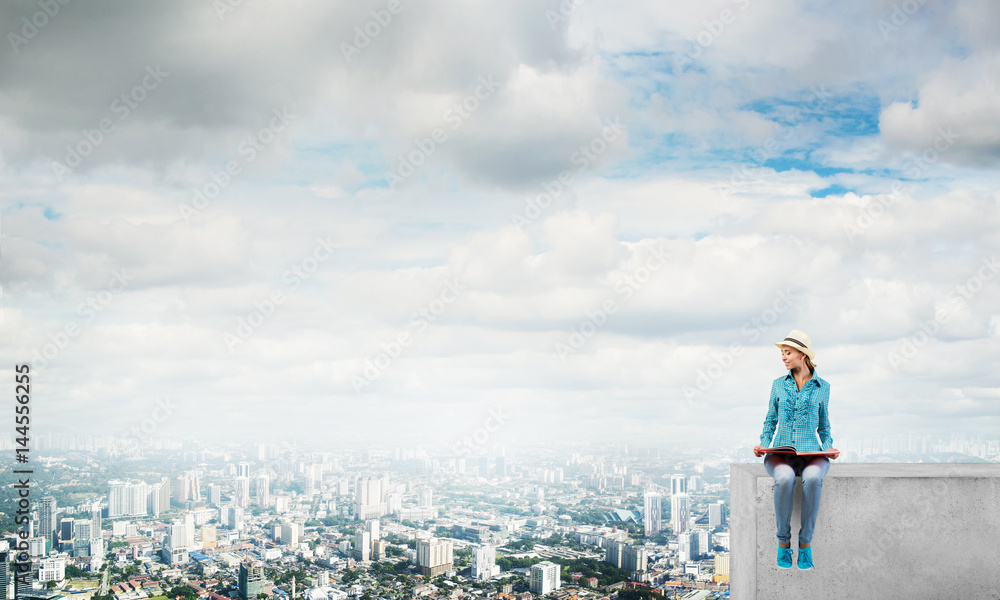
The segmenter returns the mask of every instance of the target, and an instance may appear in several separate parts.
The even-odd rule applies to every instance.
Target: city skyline
[[[973,438],[1000,430],[1000,282],[998,181],[1000,43],[992,31],[1000,6],[981,0],[910,10],[887,0],[821,6],[728,0],[673,7],[651,2],[511,2],[500,5],[328,3],[307,0],[275,6],[184,1],[165,7],[144,0],[107,8],[73,4],[45,14],[37,3],[4,3],[0,15],[9,30],[0,60],[0,208],[3,356],[32,366],[32,434],[104,431],[137,440],[235,435],[280,441],[432,440],[466,456],[540,440],[732,445],[761,435],[771,381],[785,373],[773,343],[799,328],[813,339],[818,375],[829,381],[832,441],[945,433]]]

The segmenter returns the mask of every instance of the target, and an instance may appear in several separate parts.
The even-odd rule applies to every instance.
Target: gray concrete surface
[[[731,596],[733,600],[831,599],[870,600],[965,598],[980,600],[1000,600],[1000,463],[840,463],[834,461],[824,481],[812,547],[815,566],[812,570],[780,569],[776,564],[777,544],[773,497],[773,481],[761,463],[731,464]],[[800,517],[801,477],[796,479],[794,512],[791,519],[792,545],[796,552]]]

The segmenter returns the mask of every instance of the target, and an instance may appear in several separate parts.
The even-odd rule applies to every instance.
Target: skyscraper
[[[241,462],[237,464],[237,468],[236,477],[250,477],[250,463],[246,462]]]
[[[690,497],[685,493],[681,493],[671,496],[671,526],[675,535],[679,534],[688,530],[690,506]]]
[[[363,530],[358,530],[355,536],[354,558],[358,561],[367,561],[371,559],[371,549],[372,541],[370,532]]]
[[[234,485],[234,497],[235,505],[244,509],[249,507],[250,494],[249,489],[249,477],[240,475],[235,478]]]
[[[95,501],[91,507],[92,536],[91,539],[100,539],[102,536],[101,532],[102,528],[102,510],[100,501]]]
[[[650,491],[644,495],[644,502],[645,506],[643,523],[644,525],[644,532],[646,536],[652,536],[658,534],[662,531],[662,521],[661,517],[662,503],[662,498],[659,493]]]
[[[269,478],[268,476],[261,474],[256,478],[255,493],[255,501],[258,506],[266,507],[270,505]]]
[[[725,505],[724,501],[719,501],[709,505],[709,528],[714,528],[717,526],[725,526]]]
[[[561,569],[561,565],[548,561],[544,561],[531,566],[530,575],[530,590],[532,594],[541,595],[546,595],[561,587],[560,573]]]
[[[687,482],[685,476],[682,474],[675,474],[671,476],[671,496],[682,493],[687,493]]]
[[[239,566],[238,585],[239,595],[242,600],[253,600],[263,591],[265,582],[264,575],[263,563],[259,561],[244,560]]]
[[[109,481],[108,510],[110,518],[125,516],[144,516],[148,514],[150,486],[143,482],[129,482],[117,480]],[[161,505],[161,511],[165,509]]]
[[[472,579],[483,580],[489,579],[498,574],[500,570],[495,562],[496,551],[494,545],[490,544],[482,544],[474,547],[472,552],[471,575]]]
[[[56,522],[57,504],[56,499],[52,496],[46,496],[41,499],[38,510],[39,520],[37,535],[45,538],[52,542],[53,534],[56,530]]]
[[[9,584],[10,576],[8,566],[9,555],[7,551],[0,551],[0,599],[7,600],[9,593]]]
[[[421,568],[421,574],[427,577],[433,577],[453,568],[453,543],[451,539],[443,538],[432,538],[418,541],[417,550],[418,563]]]
[[[359,520],[365,520],[382,516],[381,487],[381,481],[375,477],[359,477],[356,483],[355,490],[355,518]]]
[[[678,535],[678,560],[681,562],[688,562],[697,559],[699,553],[699,537],[696,531],[687,531]]]
[[[624,555],[624,542],[617,540],[608,540],[605,552],[605,562],[609,563],[617,568],[622,568]]]

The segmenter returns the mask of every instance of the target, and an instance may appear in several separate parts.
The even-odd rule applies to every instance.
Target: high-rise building
[[[234,501],[236,506],[244,509],[249,507],[250,494],[249,477],[240,475],[235,478],[234,485]],[[244,465],[248,463],[240,463]]]
[[[662,498],[660,494],[656,492],[647,492],[644,496],[644,516],[643,520],[644,528],[644,532],[646,536],[652,536],[658,534],[662,531],[662,522],[661,518],[662,502]]]
[[[249,479],[250,475],[250,462],[240,462],[237,466],[236,477],[245,477]]]
[[[690,511],[690,497],[685,493],[679,493],[671,496],[671,526],[675,535],[688,530]]]
[[[730,575],[730,553],[720,553],[715,555],[714,562],[714,569],[715,575]]]
[[[282,544],[289,545],[293,547],[297,546],[299,542],[299,531],[298,524],[290,522],[283,522],[280,527],[280,540]]]
[[[56,530],[56,524],[57,504],[56,499],[52,496],[46,496],[41,499],[38,510],[39,520],[37,535],[48,539],[52,541],[53,535]]]
[[[636,546],[632,544],[627,544],[624,549],[623,555],[622,568],[641,576],[637,577],[633,576],[633,580],[645,581],[648,567],[649,550],[644,546]]]
[[[62,581],[65,577],[66,556],[61,555],[44,559],[40,562],[38,574],[40,582],[45,583],[49,581]]]
[[[244,513],[243,509],[237,506],[230,505],[220,508],[220,520],[224,526],[237,531],[243,530],[244,526]]]
[[[209,502],[214,505],[218,505],[221,504],[221,486],[213,484],[209,485]]]
[[[701,486],[701,477],[697,475],[693,475],[688,478],[687,488],[686,492],[696,492],[700,490]]]
[[[175,479],[172,487],[173,489],[173,499],[177,505],[183,505],[187,500],[191,499],[191,487],[190,480],[186,474],[182,474]]]
[[[425,487],[420,490],[419,494],[418,503],[418,507],[429,507],[433,506],[433,489],[429,487]]]
[[[251,600],[256,599],[258,595],[264,591],[264,582],[265,584],[263,563],[259,561],[244,560],[239,566],[238,585],[239,595],[242,600]]]
[[[724,501],[719,501],[709,505],[709,528],[713,529],[718,526],[725,526],[725,505]]]
[[[185,536],[183,544],[191,551],[196,550],[195,541],[195,516],[190,510],[184,514],[184,532]]]
[[[71,517],[67,517],[60,520],[59,525],[59,551],[69,553],[73,552],[74,546],[74,527],[75,519]]]
[[[92,535],[91,539],[100,539],[102,536],[101,532],[102,528],[102,516],[101,501],[95,501],[91,506],[91,511],[90,511],[92,526]]]
[[[269,477],[265,475],[259,475],[255,481],[255,501],[258,506],[266,507],[270,505]]]
[[[125,516],[144,516],[148,515],[150,486],[143,482],[129,482],[117,480],[109,481],[108,512],[109,518]]]
[[[677,536],[678,544],[678,560],[681,562],[689,562],[697,559],[700,554],[698,545],[699,539],[697,532],[691,531],[686,531]]]
[[[506,460],[505,456],[498,456],[495,460],[495,465],[496,473],[497,477],[502,479],[507,476],[507,467]]]
[[[359,477],[355,485],[355,518],[359,520],[364,520],[381,517],[384,513],[381,490],[381,481],[376,477]]]
[[[495,561],[496,555],[495,546],[490,544],[482,544],[473,547],[471,569],[471,578],[479,580],[487,580],[499,574],[500,570]]]
[[[362,530],[358,530],[355,536],[354,558],[358,561],[367,561],[371,559],[371,551],[372,541],[370,532]]]
[[[675,474],[671,476],[671,496],[682,493],[687,493],[687,482],[685,476],[682,474]]]
[[[530,593],[538,595],[546,595],[560,588],[561,584],[560,575],[561,569],[561,565],[548,561],[544,561],[531,566],[530,575]]]
[[[380,540],[380,521],[376,520],[367,520],[365,526],[365,530],[370,534],[372,542]]]
[[[701,553],[706,554],[710,552],[712,548],[712,532],[706,529],[697,529],[698,539],[698,548]]]
[[[5,550],[0,552],[0,598],[6,600],[9,595],[9,587],[10,575],[8,566],[9,556],[9,552]]]
[[[417,548],[418,563],[421,568],[421,574],[427,577],[433,577],[453,568],[453,540],[446,538],[432,538],[418,541]]]
[[[624,542],[619,540],[608,540],[605,553],[605,562],[609,563],[617,568],[622,568],[624,556]]]

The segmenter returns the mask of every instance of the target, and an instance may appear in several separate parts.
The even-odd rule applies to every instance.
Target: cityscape
[[[44,600],[135,600],[173,598],[218,600],[291,599],[495,598],[500,600],[640,598],[652,591],[669,598],[712,599],[729,598],[729,464],[754,461],[750,445],[710,452],[689,445],[663,446],[581,443],[558,447],[493,445],[474,455],[424,447],[353,449],[306,448],[294,443],[212,443],[151,438],[144,445],[125,439],[66,435],[39,435],[32,450],[30,521],[20,528],[14,521],[18,497],[6,496],[2,513],[5,598]],[[844,441],[841,462],[1000,462],[1000,438],[907,436]],[[0,437],[5,453],[15,447],[9,435]]]

